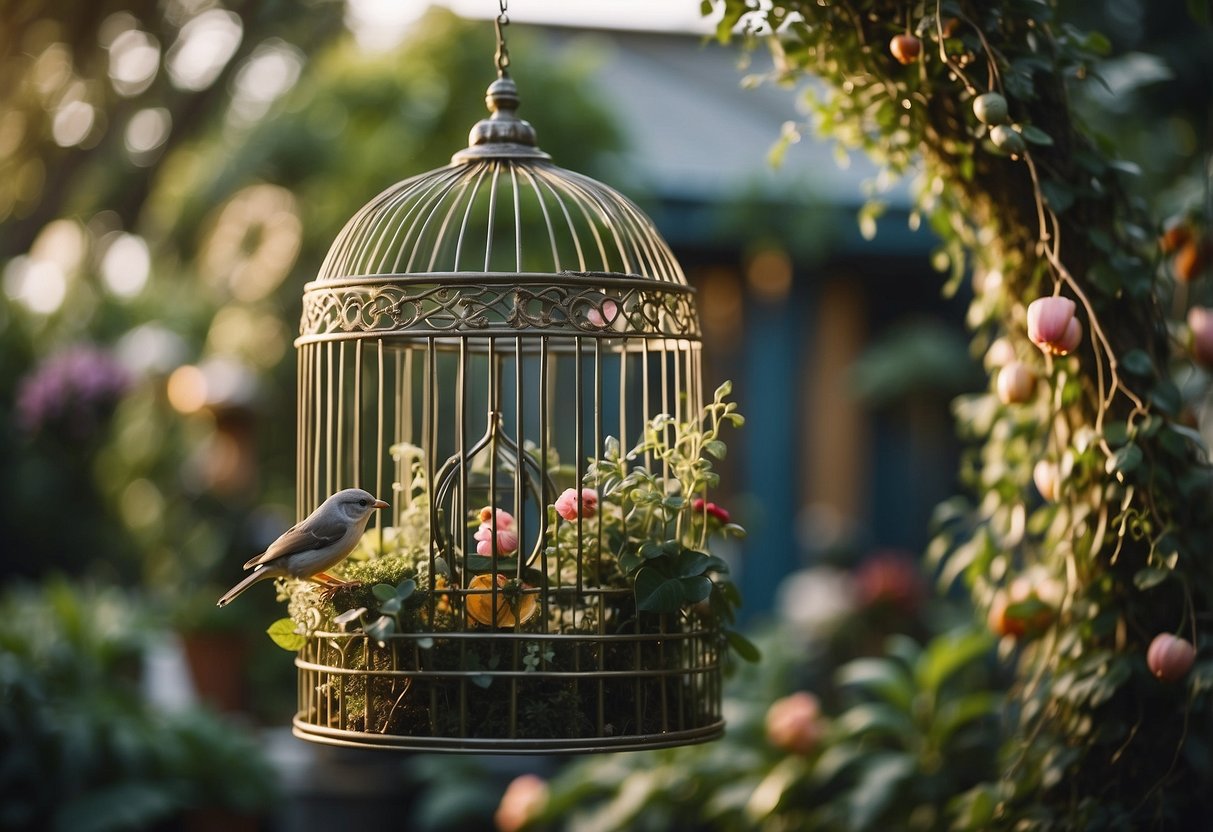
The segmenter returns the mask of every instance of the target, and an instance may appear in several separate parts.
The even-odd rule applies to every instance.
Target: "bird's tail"
[[[251,586],[259,581],[271,578],[284,576],[285,572],[279,569],[262,568],[253,571],[221,597],[217,603],[217,607],[224,607]]]

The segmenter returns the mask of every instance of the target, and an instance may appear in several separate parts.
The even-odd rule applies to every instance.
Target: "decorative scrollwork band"
[[[351,285],[314,284],[304,293],[300,333],[302,340],[323,340],[328,337],[378,336],[395,333],[405,335],[483,335],[498,332],[545,335],[559,334],[649,337],[700,338],[700,331],[692,295],[685,287],[676,285],[624,286],[547,285],[534,283],[472,284],[406,283],[369,280]]]

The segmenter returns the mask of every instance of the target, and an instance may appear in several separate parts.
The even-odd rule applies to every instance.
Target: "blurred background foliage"
[[[228,566],[262,547],[287,525],[293,500],[293,426],[280,423],[294,412],[293,338],[300,293],[343,224],[372,195],[405,176],[443,165],[484,112],[481,91],[492,78],[492,30],[435,10],[416,26],[394,53],[364,54],[342,30],[339,3],[256,3],[236,14],[209,3],[85,4],[80,17],[30,4],[9,4],[4,35],[5,108],[0,176],[5,296],[0,387],[9,406],[0,415],[7,471],[0,481],[0,534],[13,545],[10,573],[36,576],[56,571],[143,583],[183,610],[196,592],[209,599],[232,574]],[[594,174],[620,140],[594,99],[578,92],[590,67],[550,56],[520,32],[516,47],[529,53],[516,75],[528,94],[523,107],[542,114],[544,145],[568,166]],[[88,362],[57,357],[65,344],[90,357]]]
[[[5,828],[69,828],[94,811],[93,828],[142,828],[195,806],[265,811],[274,783],[239,732],[192,711],[167,724],[139,699],[137,665],[151,643],[175,630],[190,635],[185,646],[203,699],[284,726],[293,710],[293,666],[261,633],[275,603],[270,591],[218,617],[213,605],[242,562],[294,522],[294,424],[294,337],[301,293],[345,221],[373,195],[408,175],[446,164],[485,111],[482,92],[494,76],[492,29],[434,9],[411,27],[408,39],[392,52],[364,52],[344,27],[345,4],[321,0],[221,3],[199,0],[41,3],[5,0],[0,9],[0,536],[7,599],[0,612],[6,627],[0,653],[5,707],[0,772]],[[513,39],[529,58],[515,73],[526,92],[522,113],[542,122],[542,145],[565,165],[600,176],[621,139],[600,106],[582,90],[593,65],[570,53],[556,54],[522,31]],[[121,652],[94,626],[123,605],[130,609]],[[138,589],[101,599],[89,585],[120,585]],[[257,778],[268,785],[251,796],[230,791]],[[77,784],[62,803],[55,775]],[[44,595],[27,584],[56,581]],[[230,753],[249,761],[227,766]]]
[[[444,164],[484,111],[480,93],[492,78],[492,28],[431,9],[392,52],[366,53],[345,30],[345,4],[336,0],[0,0],[0,548],[7,596],[0,606],[1,791],[6,802],[0,825],[37,828],[54,800],[21,772],[46,771],[79,784],[62,802],[74,815],[113,819],[108,828],[139,827],[196,806],[265,807],[266,795],[241,792],[251,753],[220,724],[191,713],[170,718],[148,711],[131,681],[148,633],[226,629],[245,633],[274,660],[251,662],[254,672],[272,677],[248,707],[275,724],[290,718],[293,668],[259,631],[276,613],[268,591],[215,619],[212,604],[241,563],[293,520],[294,444],[294,336],[300,293],[347,217],[394,180]],[[732,682],[727,739],[704,748],[604,759],[566,770],[541,821],[555,827],[578,811],[582,829],[670,821],[664,828],[779,828],[785,822],[830,828],[891,828],[912,815],[927,829],[946,813],[980,827],[981,794],[959,807],[948,800],[995,768],[999,678],[982,635],[955,633],[970,611],[935,602],[912,557],[839,551],[837,562],[787,577],[763,664]],[[1140,194],[1160,216],[1198,210],[1207,202],[1213,56],[1207,29],[1193,23],[1182,0],[1065,0],[1061,16],[1108,35],[1110,56],[1078,105],[1086,122],[1143,168]],[[511,34],[525,117],[540,125],[540,143],[560,164],[610,182],[625,178],[616,156],[626,142],[592,88],[593,50],[553,50],[517,26]],[[467,761],[419,761],[399,775],[421,795],[419,829],[487,819],[501,772]],[[941,350],[953,333],[892,333],[855,367],[855,386],[878,405],[909,377],[929,385],[953,351]],[[770,703],[796,690],[814,690],[833,719],[810,756],[774,747],[762,727]],[[739,194],[737,224],[770,222],[769,214],[748,214]],[[119,594],[80,588],[92,582],[140,588]],[[936,716],[967,714],[942,736]],[[821,236],[804,234],[799,241],[816,252]]]

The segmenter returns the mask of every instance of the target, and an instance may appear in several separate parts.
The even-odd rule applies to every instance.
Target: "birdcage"
[[[686,603],[638,600],[635,566],[669,549],[668,531],[646,537],[645,523],[685,511],[693,496],[665,486],[675,477],[663,445],[644,442],[693,417],[702,407],[700,336],[692,290],[667,245],[637,205],[600,182],[558,167],[536,145],[534,129],[517,116],[518,88],[501,65],[485,99],[491,116],[477,123],[449,166],[399,182],[359,210],[336,239],[316,279],[305,286],[298,350],[298,511],[301,516],[339,488],[362,486],[392,503],[347,563],[346,577],[363,581],[362,587],[331,592],[332,609],[311,615],[306,645],[299,651],[296,735],[319,742],[398,749],[509,753],[621,750],[702,742],[721,734],[722,627],[700,588],[721,562],[696,551],[669,559],[663,580],[697,587]],[[611,503],[627,478],[648,489],[649,507]]]

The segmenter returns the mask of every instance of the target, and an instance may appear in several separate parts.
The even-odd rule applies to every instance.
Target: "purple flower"
[[[32,436],[46,430],[70,441],[83,441],[94,435],[110,416],[115,406],[131,387],[131,376],[111,354],[91,345],[76,345],[47,357],[21,380],[17,393],[16,412],[19,426]]]

